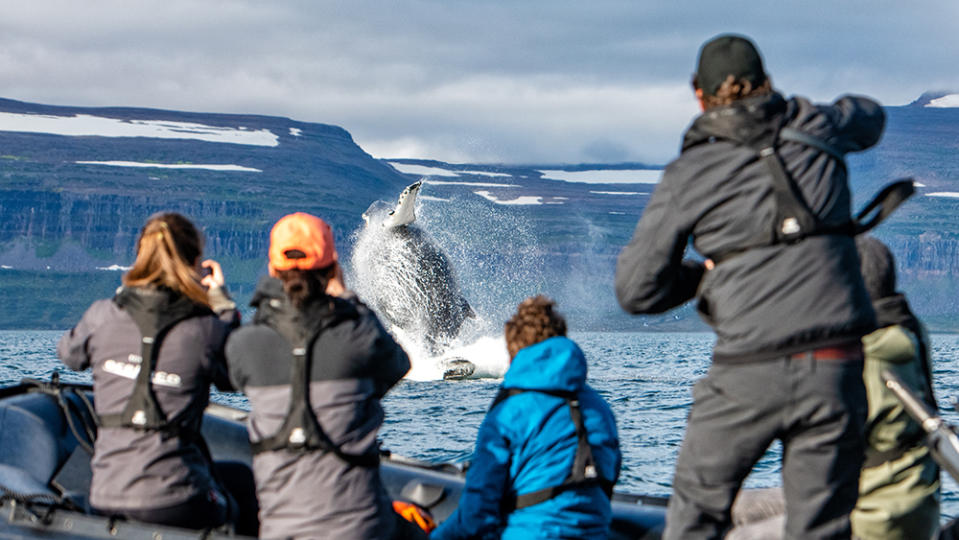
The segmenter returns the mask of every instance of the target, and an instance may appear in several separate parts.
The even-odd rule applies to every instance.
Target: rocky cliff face
[[[360,214],[372,201],[398,192],[409,179],[361,150],[343,128],[270,117],[235,115],[205,115],[137,109],[85,109],[47,106],[0,100],[0,223],[0,296],[8,305],[24,299],[28,307],[0,318],[0,326],[70,325],[85,307],[86,297],[66,307],[45,294],[50,275],[82,296],[93,287],[97,296],[109,296],[119,281],[119,272],[105,270],[129,265],[133,261],[135,238],[146,217],[158,211],[177,211],[191,218],[205,231],[207,254],[230,262],[240,290],[253,283],[264,264],[270,226],[278,217],[293,211],[312,212],[329,220],[343,243],[360,220]]]
[[[0,264],[20,269],[43,268],[72,271],[91,270],[89,263],[125,264],[131,260],[134,239],[146,216],[161,210],[174,210],[189,216],[206,229],[210,253],[243,259],[264,251],[264,227],[288,211],[301,210],[326,215],[335,224],[354,224],[367,204],[404,186],[408,179],[356,147],[348,132],[333,126],[300,123],[280,118],[232,115],[204,115],[132,109],[81,109],[43,106],[0,100],[0,124],[30,125],[54,117],[62,126],[48,124],[42,129],[68,131],[70,121],[113,122],[121,129],[132,126],[152,127],[141,136],[90,135],[68,136],[52,133],[1,131],[0,187]],[[76,246],[87,256],[61,257],[53,255]],[[274,140],[260,141],[242,137],[253,134],[269,134]],[[94,126],[89,131],[110,133],[113,127]],[[222,140],[202,140],[208,133],[219,134]]]
[[[449,253],[471,303],[507,306],[518,296],[542,291],[554,296],[580,327],[702,329],[691,308],[640,320],[622,315],[612,295],[612,275],[617,251],[627,242],[654,185],[588,184],[547,180],[541,170],[565,167],[471,165],[417,162],[435,169],[408,176],[364,153],[342,128],[263,116],[198,114],[138,109],[87,109],[45,106],[0,99],[0,298],[9,309],[0,311],[0,327],[66,327],[74,323],[92,299],[110,295],[120,280],[118,269],[132,262],[135,238],[147,215],[169,209],[189,216],[205,230],[207,253],[228,265],[230,285],[243,302],[265,266],[269,227],[280,215],[302,210],[322,216],[332,223],[342,253],[348,254],[363,211],[375,200],[394,201],[402,187],[423,175],[432,179],[424,190],[422,223]],[[959,318],[959,306],[952,300],[959,289],[959,189],[959,109],[928,108],[918,104],[890,109],[887,132],[878,148],[849,158],[856,208],[893,177],[912,176],[922,184],[917,195],[876,231],[890,244],[898,259],[901,281],[920,314],[928,316],[938,329],[950,329]]]

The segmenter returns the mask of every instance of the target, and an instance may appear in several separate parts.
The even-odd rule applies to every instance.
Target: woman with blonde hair
[[[161,524],[191,528],[213,528],[227,523],[233,502],[227,490],[217,480],[213,464],[200,432],[203,412],[208,403],[211,382],[221,389],[230,390],[223,352],[226,336],[240,321],[234,305],[225,291],[223,271],[215,260],[201,261],[203,239],[193,224],[179,213],[160,213],[150,217],[139,234],[136,259],[113,298],[94,301],[77,325],[61,338],[57,347],[58,356],[69,367],[78,371],[92,366],[95,403],[100,425],[91,461],[90,505],[100,513]],[[201,278],[204,268],[210,273]]]

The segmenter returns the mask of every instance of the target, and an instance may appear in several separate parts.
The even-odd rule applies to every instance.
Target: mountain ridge
[[[374,200],[391,203],[406,184],[425,177],[422,223],[451,254],[473,302],[490,306],[487,316],[505,318],[503,310],[528,293],[551,293],[581,326],[597,329],[705,330],[690,307],[657,317],[630,318],[620,311],[612,295],[612,274],[617,252],[628,240],[655,184],[649,180],[661,166],[638,163],[596,164],[453,164],[427,159],[376,159],[361,149],[344,127],[263,115],[184,112],[125,107],[60,107],[0,98],[0,298],[16,308],[0,316],[0,328],[66,327],[74,322],[91,299],[110,295],[119,281],[119,272],[108,270],[130,264],[136,235],[147,215],[164,209],[187,214],[205,230],[208,252],[227,266],[229,284],[244,303],[257,277],[264,273],[269,226],[280,216],[296,210],[320,214],[333,225],[338,245],[345,258],[362,224],[361,215]],[[899,259],[905,290],[936,329],[950,329],[959,312],[946,295],[959,291],[959,229],[956,224],[959,170],[954,148],[959,135],[959,110],[909,106],[886,108],[889,117],[887,133],[876,150],[848,156],[856,207],[894,176],[911,175],[921,183],[920,194],[901,209],[876,233],[890,244]],[[79,115],[112,119],[109,129],[168,130],[164,137],[72,135],[11,131],[3,124],[28,114],[44,116],[47,123]],[[407,174],[399,170],[403,164],[431,168],[434,174]],[[256,144],[229,142],[257,133]],[[210,165],[235,165],[237,170],[204,170]],[[632,171],[645,181],[628,183]]]

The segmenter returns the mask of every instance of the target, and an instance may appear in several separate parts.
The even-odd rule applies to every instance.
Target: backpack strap
[[[834,158],[841,167],[846,171],[845,157],[845,153],[839,150],[839,149],[823,140],[796,129],[788,127],[782,127],[779,131],[779,139],[785,141],[796,142],[817,149],[826,154]]]
[[[786,170],[777,151],[778,141],[796,142],[817,150],[835,159],[843,171],[847,171],[844,153],[821,139],[799,130],[782,126],[777,135],[765,144],[750,147],[757,151],[760,159],[766,166],[770,174],[777,215],[775,224],[771,232],[758,235],[743,247],[709,256],[717,264],[752,249],[783,243],[796,243],[809,236],[826,235],[838,235],[855,236],[871,230],[882,222],[900,205],[914,193],[913,180],[909,178],[900,179],[886,186],[857,214],[856,218],[838,225],[826,225],[812,212],[795,182]]]
[[[864,233],[874,228],[887,218],[896,209],[904,202],[915,193],[915,183],[912,177],[897,180],[887,185],[878,193],[871,200],[857,215],[855,219],[855,235]],[[871,219],[867,220],[868,215],[875,212]]]
[[[339,316],[318,324],[312,329],[308,328],[292,319],[284,319],[282,323],[270,325],[291,344],[292,359],[290,377],[291,396],[288,411],[283,423],[276,433],[259,441],[250,444],[254,454],[270,451],[286,450],[304,453],[312,451],[331,452],[347,463],[360,467],[376,467],[379,463],[379,452],[375,451],[359,454],[346,453],[329,439],[317,420],[310,404],[310,380],[314,346],[316,341],[325,329],[342,320]],[[309,336],[303,339],[304,334]]]
[[[99,426],[109,428],[122,427],[135,429],[164,431],[172,435],[195,431],[182,425],[182,420],[190,408],[186,407],[177,417],[168,420],[158,403],[152,387],[152,379],[162,341],[173,327],[183,320],[213,313],[209,309],[194,303],[187,297],[180,296],[170,304],[160,309],[145,306],[136,295],[127,289],[121,289],[114,299],[115,303],[133,319],[141,333],[141,343],[140,366],[131,396],[121,413],[99,415]]]
[[[608,499],[612,497],[614,482],[604,478],[600,474],[588,438],[577,393],[565,391],[535,390],[512,388],[501,388],[491,406],[490,411],[509,397],[526,392],[535,392],[547,394],[564,399],[569,407],[577,441],[577,446],[570,472],[561,484],[514,496],[505,495],[501,508],[504,514],[541,503],[554,498],[569,490],[599,485]]]

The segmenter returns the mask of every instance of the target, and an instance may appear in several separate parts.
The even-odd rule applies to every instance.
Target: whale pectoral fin
[[[464,358],[452,358],[447,361],[443,376],[443,380],[461,380],[469,377],[475,372],[475,365]]]
[[[418,181],[406,187],[400,195],[397,203],[395,207],[389,214],[389,219],[383,224],[388,228],[398,227],[412,223],[415,219],[415,215],[414,211],[416,196],[422,185],[422,181]]]

